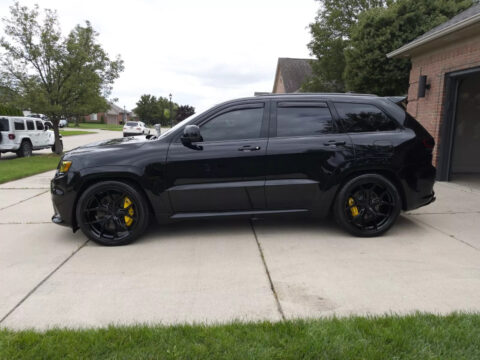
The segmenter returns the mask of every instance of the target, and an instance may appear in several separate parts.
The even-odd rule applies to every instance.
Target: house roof
[[[421,47],[452,34],[452,33],[479,25],[480,23],[480,3],[478,3],[458,14],[449,20],[441,24],[420,36],[411,42],[404,45],[398,49],[387,54],[387,57],[392,58],[392,57],[409,56],[413,52]],[[479,33],[475,31],[472,33]]]
[[[274,83],[273,92],[275,92],[276,87],[280,74],[282,75],[285,91],[287,93],[292,93],[298,91],[303,83],[312,73],[311,63],[311,59],[287,58],[279,58],[278,60],[275,78]]]
[[[108,103],[110,104],[110,108],[107,112],[108,115],[114,115],[123,114],[124,110],[124,109],[117,105],[113,103]],[[128,109],[127,111],[126,109],[126,113],[129,113]]]

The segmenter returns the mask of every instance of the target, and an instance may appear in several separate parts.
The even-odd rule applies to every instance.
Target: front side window
[[[30,130],[35,130],[34,123],[32,120],[28,120],[26,121],[27,127],[27,129]]]
[[[25,130],[25,122],[22,120],[15,120],[14,122],[14,126],[15,130]]]
[[[251,139],[259,138],[261,134],[261,129],[264,109],[262,108],[239,109],[224,113],[212,119],[201,126],[201,134],[204,141],[217,141],[228,140]]]
[[[302,107],[277,107],[277,137],[296,136],[311,136],[331,133],[333,129],[332,117],[328,107],[300,106]]]
[[[382,111],[374,105],[367,104],[345,103],[335,103],[335,107],[339,115],[343,127],[346,132],[365,132],[386,131],[390,131],[398,129],[398,125],[394,120],[390,118]]]
[[[36,124],[37,130],[44,130],[44,126],[42,121],[36,121]]]

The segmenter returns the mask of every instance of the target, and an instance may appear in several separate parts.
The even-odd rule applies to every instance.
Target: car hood
[[[152,141],[143,136],[131,136],[133,137],[128,137],[111,139],[92,143],[82,146],[76,148],[67,152],[66,154],[71,155],[76,155],[84,153],[99,152],[107,152],[114,151],[131,149],[140,147],[147,142]]]

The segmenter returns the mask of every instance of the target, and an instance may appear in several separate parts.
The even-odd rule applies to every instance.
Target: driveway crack
[[[270,286],[272,292],[277,306],[277,309],[283,321],[287,320],[286,319],[283,309],[279,300],[278,295],[275,288],[267,265],[262,247],[260,243],[256,232],[252,220],[250,220],[250,224],[252,229],[253,234],[255,238],[262,261]]]
[[[18,202],[7,206],[2,208],[0,208],[0,210],[3,210],[14,206],[22,203],[26,201],[30,200],[34,198],[42,195],[48,192],[50,190],[46,190],[40,193],[30,197],[22,200]],[[2,189],[0,189],[0,190],[4,190]]]
[[[90,240],[87,240],[73,252],[54,269],[31,290],[5,315],[0,319],[0,325],[18,308],[39,288],[50,278],[64,265],[76,254],[84,247],[85,247]]]

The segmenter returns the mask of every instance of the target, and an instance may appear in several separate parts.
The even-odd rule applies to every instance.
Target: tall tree
[[[175,119],[177,123],[195,114],[195,108],[191,106],[187,105],[182,105],[178,107]]]
[[[366,11],[360,15],[358,24],[352,26],[351,40],[345,52],[346,58],[345,78],[347,87],[350,91],[373,93],[380,95],[399,95],[404,94],[408,91],[410,63],[408,59],[387,59],[386,54],[413,40],[427,31],[449,19],[472,4],[472,0],[443,0],[439,1],[423,0],[400,0],[386,8],[377,8]]]
[[[159,96],[158,98],[152,95],[146,94],[141,96],[139,101],[136,103],[137,107],[133,110],[139,117],[143,121],[148,124],[153,125],[151,124],[159,123],[163,126],[170,126],[170,101],[168,98]],[[173,102],[171,105],[172,107],[172,119],[175,119],[177,111],[179,105]]]
[[[0,38],[0,45],[4,50],[0,62],[0,71],[3,82],[9,89],[20,97],[24,107],[28,107],[33,111],[45,114],[51,119],[54,126],[56,153],[63,151],[59,139],[58,121],[63,117],[105,111],[108,107],[107,98],[111,93],[113,83],[123,69],[123,61],[118,57],[114,60],[110,59],[97,40],[97,34],[88,21],[84,26],[77,25],[66,38],[61,35],[57,12],[45,8],[43,21],[40,17],[38,4],[31,9],[16,2],[10,9],[10,17],[3,19],[6,37]]]
[[[312,62],[312,68],[313,74],[301,88],[305,91],[326,91],[341,92],[345,91],[345,86],[343,75],[345,68],[345,58],[344,51],[348,46],[350,35],[350,29],[357,22],[358,14],[368,9],[376,7],[382,7],[394,0],[317,0],[320,4],[320,8],[317,14],[314,22],[309,25],[312,37],[312,41],[308,44],[311,54],[315,57],[317,61]]]

